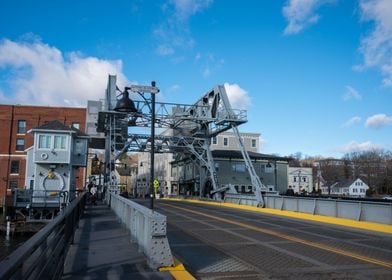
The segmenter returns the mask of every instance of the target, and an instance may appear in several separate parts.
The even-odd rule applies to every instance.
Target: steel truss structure
[[[247,122],[246,111],[232,109],[224,87],[219,84],[205,94],[192,105],[172,103],[155,103],[155,127],[163,131],[154,137],[155,146],[155,153],[161,153],[166,152],[178,154],[188,157],[201,168],[200,181],[200,194],[206,193],[205,184],[209,179],[212,184],[211,192],[216,200],[221,198],[221,191],[228,189],[224,186],[220,186],[216,174],[214,161],[210,148],[211,139],[221,133],[231,129],[234,133],[252,182],[253,190],[259,206],[264,207],[262,192],[267,192],[267,188],[262,184],[256,173],[239,132],[238,126]],[[150,127],[152,114],[150,100],[142,96],[143,100],[134,101],[138,113],[130,114],[120,113],[113,111],[116,100],[116,76],[109,76],[105,105],[105,111],[99,112],[97,132],[105,132],[106,138],[106,149],[105,160],[107,164],[107,172],[114,170],[114,161],[127,152],[147,152],[151,150],[151,135],[131,133],[135,127]],[[109,178],[109,183],[114,185],[112,173]],[[139,92],[139,96],[144,94]]]

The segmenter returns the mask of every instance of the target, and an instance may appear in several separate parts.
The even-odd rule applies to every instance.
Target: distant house
[[[300,167],[289,167],[288,170],[288,185],[291,186],[295,193],[300,193],[304,192],[308,193],[312,192],[313,188],[313,181],[312,168]]]
[[[366,192],[369,188],[369,186],[362,180],[358,178],[356,179],[345,180],[326,185],[321,188],[322,194],[327,195],[345,196],[356,197],[364,197],[366,196]]]

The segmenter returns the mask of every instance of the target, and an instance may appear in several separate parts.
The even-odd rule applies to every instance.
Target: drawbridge
[[[97,132],[105,132],[106,142],[105,162],[107,163],[107,172],[113,172],[115,160],[123,154],[128,152],[173,153],[180,156],[189,158],[200,167],[200,194],[206,194],[206,182],[211,181],[212,189],[208,191],[215,199],[219,200],[223,191],[227,190],[227,186],[221,186],[215,170],[215,166],[210,147],[212,138],[225,131],[233,130],[240,151],[243,157],[246,168],[249,173],[253,189],[259,207],[264,207],[263,192],[267,192],[267,188],[262,183],[257,175],[239,132],[238,126],[247,122],[246,110],[232,109],[224,86],[218,85],[205,93],[193,104],[184,104],[155,102],[155,93],[159,92],[157,87],[135,86],[125,87],[124,91],[120,91],[116,84],[116,76],[109,75],[105,100],[104,111],[99,112]],[[133,101],[135,107],[132,113],[118,112],[114,111],[117,102],[117,98],[125,93],[128,95],[129,90],[140,99]],[[154,128],[150,134],[136,133],[137,128],[151,128],[153,123]],[[151,92],[151,98],[146,98],[146,90]],[[158,136],[154,134],[154,129],[161,130]],[[114,177],[109,175],[109,185]]]

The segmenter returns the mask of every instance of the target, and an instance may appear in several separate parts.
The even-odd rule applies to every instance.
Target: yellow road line
[[[163,267],[159,268],[159,271],[169,271],[172,276],[177,280],[196,280],[185,268],[183,264],[176,258],[174,256],[174,266],[170,267]]]
[[[271,230],[265,229],[250,225],[244,223],[226,219],[197,211],[188,209],[181,207],[163,203],[166,206],[174,208],[216,220],[235,225],[255,231],[271,235],[302,244],[327,251],[342,255],[356,259],[366,262],[378,265],[389,268],[392,268],[392,262],[389,262],[372,258],[355,253],[343,250],[319,243],[310,241],[284,234]]]
[[[371,222],[359,221],[352,220],[348,219],[324,216],[298,212],[267,208],[259,208],[252,206],[229,203],[194,200],[171,198],[165,198],[165,199],[177,201],[181,201],[200,204],[212,205],[230,208],[240,209],[250,211],[281,216],[298,219],[324,223],[354,228],[371,231],[379,232],[383,233],[392,234],[392,225],[383,224]]]

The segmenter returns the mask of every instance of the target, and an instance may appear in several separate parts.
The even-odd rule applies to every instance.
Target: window
[[[81,154],[85,153],[84,151],[85,147],[84,142],[79,140],[76,140],[75,145],[73,151],[74,149],[74,154]]]
[[[223,138],[223,144],[224,146],[228,146],[228,138],[224,137],[226,138]]]
[[[15,174],[19,173],[19,161],[11,161],[11,172],[9,172]]]
[[[51,136],[49,135],[39,135],[38,146],[39,149],[50,149],[51,147]]]
[[[301,178],[303,179],[303,182],[306,182],[306,177]]]
[[[25,134],[26,132],[26,121],[24,120],[19,120],[18,123],[17,133],[20,134]]]
[[[18,182],[13,180],[14,181],[10,181],[9,184],[9,189],[13,189],[18,188]]]
[[[353,188],[353,193],[357,193],[358,192],[357,188]]]
[[[251,144],[252,148],[256,148],[256,139],[251,139]]]
[[[24,151],[25,140],[20,138],[19,137],[16,141],[16,150],[19,151]]]
[[[245,164],[239,163],[235,164],[233,164],[232,167],[232,171],[235,172],[244,172],[246,171],[246,167]]]
[[[297,182],[297,177],[295,175],[293,178],[294,183],[295,182]]]
[[[80,129],[80,124],[77,122],[73,122],[72,125],[73,128]]]
[[[214,137],[212,139],[212,144],[216,145],[217,143],[217,139],[218,138]]]
[[[66,141],[67,137],[64,135],[60,136],[54,136],[54,148],[57,149],[65,149],[67,148]]]
[[[219,170],[219,163],[215,163],[215,171],[218,172]]]

